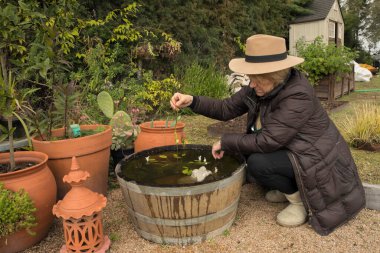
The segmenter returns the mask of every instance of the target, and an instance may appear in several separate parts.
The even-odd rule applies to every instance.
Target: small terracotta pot
[[[99,127],[103,127],[105,130],[95,134],[83,137],[53,141],[42,141],[36,138],[32,138],[34,150],[46,153],[49,157],[48,164],[53,173],[57,183],[58,194],[57,196],[60,201],[70,189],[70,185],[64,183],[62,180],[65,175],[69,173],[71,165],[71,160],[74,155],[77,159],[79,164],[82,169],[87,171],[91,174],[91,178],[86,181],[85,186],[94,191],[105,195],[107,194],[108,180],[108,173],[110,153],[110,147],[112,143],[112,130],[110,126],[106,125],[80,125],[81,130],[93,130]],[[61,129],[53,130],[53,136],[62,136],[64,131],[62,127]]]
[[[162,146],[174,145],[178,144],[182,144],[182,142],[185,138],[184,128],[186,123],[181,122],[177,122],[175,127],[170,127],[171,122],[170,121],[167,123],[168,127],[166,127],[166,121],[153,121],[153,127],[151,127],[152,122],[145,122],[140,124],[140,128],[141,132],[138,134],[137,138],[134,143],[135,152],[137,152],[155,147]]]
[[[4,238],[0,238],[0,252],[5,252],[9,253],[22,251],[30,247],[45,238],[53,222],[54,217],[51,211],[56,201],[56,191],[57,191],[55,179],[47,164],[48,156],[43,153],[31,151],[19,151],[15,153],[16,163],[23,162],[33,162],[37,164],[34,166],[13,172],[0,174],[0,180],[4,185],[4,187],[13,191],[17,191],[23,188],[30,196],[37,210],[35,214],[37,219],[37,226],[30,229],[36,233],[35,237],[31,235],[24,230],[19,231]],[[9,153],[0,153],[0,162],[1,164],[9,162]]]

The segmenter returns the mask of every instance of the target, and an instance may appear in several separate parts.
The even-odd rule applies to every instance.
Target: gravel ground
[[[120,188],[109,191],[107,207],[103,211],[103,222],[106,235],[110,237],[112,242],[109,252],[125,253],[130,252],[207,252],[307,252],[353,252],[357,253],[364,252],[380,252],[380,211],[365,209],[360,212],[356,218],[339,228],[328,236],[320,236],[307,224],[294,228],[287,228],[277,225],[275,219],[277,213],[286,207],[285,203],[277,204],[265,202],[264,193],[261,187],[251,184],[243,185],[236,219],[229,232],[202,243],[186,246],[177,246],[157,244],[148,241],[140,237],[135,231],[128,217],[125,203]],[[33,248],[28,249],[25,253],[45,252],[58,252],[64,242],[63,230],[60,221],[56,219],[54,225],[46,238]]]

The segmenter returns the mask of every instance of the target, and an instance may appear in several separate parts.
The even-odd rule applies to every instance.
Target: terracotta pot
[[[22,188],[28,193],[37,208],[36,215],[38,225],[30,230],[36,232],[35,236],[30,235],[24,229],[4,238],[0,238],[0,252],[5,252],[9,253],[14,252],[18,252],[28,248],[45,238],[53,222],[52,208],[56,201],[56,191],[57,191],[55,179],[47,164],[48,156],[43,153],[31,151],[20,151],[15,153],[15,157],[16,163],[23,162],[33,162],[37,165],[24,169],[18,171],[0,174],[0,181],[4,184],[5,188],[9,189],[13,191],[17,191]],[[0,163],[8,163],[9,159],[9,153],[0,153]]]
[[[176,127],[166,127],[166,121],[153,121],[153,127],[151,127],[152,122],[145,122],[139,125],[141,131],[134,142],[134,146],[135,152],[137,152],[155,147],[172,145],[181,144],[185,137],[184,129],[185,125],[183,122],[177,122]],[[169,121],[168,126],[172,123]]]
[[[74,155],[77,158],[79,165],[83,170],[87,170],[92,176],[86,181],[85,186],[93,191],[106,195],[108,183],[108,172],[110,153],[110,147],[112,143],[112,130],[110,126],[106,125],[80,125],[81,130],[93,130],[99,127],[105,128],[104,131],[91,135],[83,137],[62,140],[50,141],[42,141],[36,138],[32,138],[34,150],[45,153],[49,156],[48,165],[54,175],[57,185],[57,197],[60,201],[70,189],[70,185],[62,181],[63,177],[70,172],[71,160]],[[53,136],[62,136],[64,131],[62,127],[61,129],[53,130]]]

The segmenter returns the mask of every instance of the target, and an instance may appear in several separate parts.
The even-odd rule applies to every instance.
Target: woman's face
[[[256,76],[257,75],[248,75],[250,79],[250,87],[254,89],[256,93],[257,96],[263,96],[267,94],[274,89],[274,82],[268,79]]]

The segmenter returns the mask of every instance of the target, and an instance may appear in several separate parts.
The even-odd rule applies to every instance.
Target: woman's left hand
[[[221,150],[221,141],[217,141],[219,142],[214,143],[212,147],[212,154],[215,159],[221,159],[223,157],[224,153],[225,152]]]

